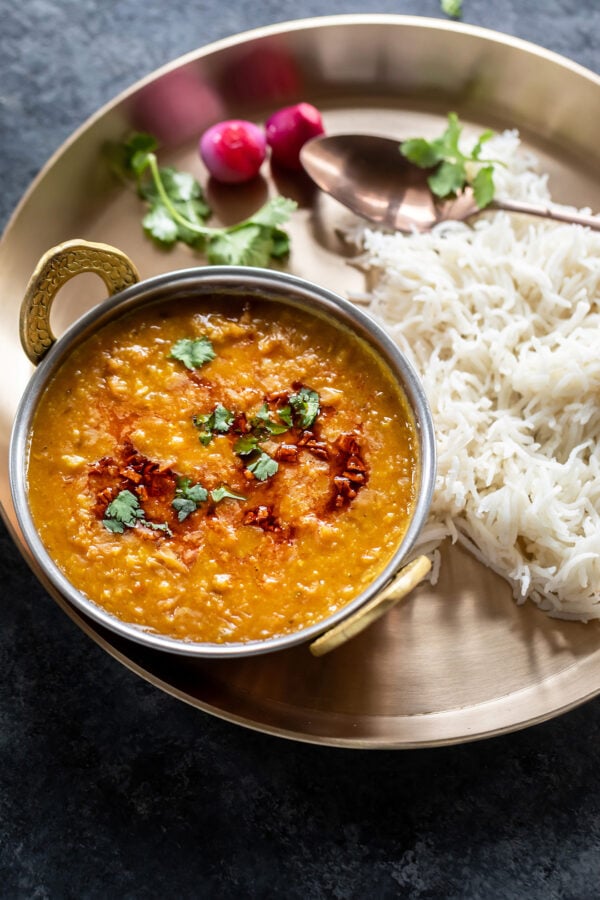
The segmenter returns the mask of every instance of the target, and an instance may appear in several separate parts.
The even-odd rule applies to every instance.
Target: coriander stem
[[[147,158],[151,173],[153,179],[160,198],[174,220],[184,227],[193,232],[206,237],[217,234],[222,230],[197,225],[184,217],[178,211],[173,205],[164,187],[160,174],[157,159],[155,153],[148,153]]]
[[[181,215],[173,205],[164,187],[160,173],[156,155],[153,153],[148,153],[147,158],[151,173],[160,198],[174,220],[187,229],[197,234],[210,238],[218,235],[235,232],[252,223],[250,219],[244,220],[232,226],[224,228],[214,228],[206,226],[200,226],[188,220],[185,216]]]

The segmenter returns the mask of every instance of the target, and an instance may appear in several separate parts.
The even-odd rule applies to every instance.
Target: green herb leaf
[[[205,216],[210,215],[210,208],[204,201],[203,192],[201,186],[195,177],[189,173],[180,171],[173,167],[161,167],[159,171],[165,191],[173,202],[186,203],[193,200],[197,201],[201,201],[201,207]],[[148,199],[152,199],[147,189],[143,195]],[[151,189],[157,199],[155,184]]]
[[[148,147],[143,149],[139,149],[133,153],[130,159],[130,167],[132,172],[135,176],[140,177],[150,164],[154,154]]]
[[[274,228],[271,234],[272,242],[271,253],[271,257],[275,259],[280,259],[286,257],[290,251],[290,236],[283,230],[278,228]]]
[[[140,519],[140,523],[149,528],[153,530],[165,532],[168,536],[172,536],[172,532],[170,528],[167,523],[157,523],[150,521],[145,519]]]
[[[235,418],[235,414],[221,404],[219,402],[210,414],[199,414],[194,416],[192,420],[195,427],[200,431],[199,440],[204,446],[208,446],[211,442],[215,434],[224,434],[228,433]]]
[[[168,246],[173,244],[178,240],[179,232],[179,227],[173,219],[164,205],[157,201],[142,219],[142,224],[144,231],[161,244]]]
[[[197,503],[201,503],[206,501],[208,497],[208,491],[199,483],[193,483],[188,477],[181,477],[178,481],[176,490],[176,494],[191,500]]]
[[[247,465],[247,469],[254,475],[257,480],[264,481],[273,476],[278,470],[278,463],[264,451],[261,451],[258,456]]]
[[[222,434],[227,433],[233,423],[235,417],[234,413],[226,409],[221,403],[216,405],[213,415],[214,419],[213,426],[213,431]]]
[[[158,145],[156,139],[150,134],[138,132],[131,135],[123,142],[108,144],[104,149],[104,154],[112,171],[120,178],[125,181],[137,176],[137,168],[143,161],[142,154],[147,154],[156,150]],[[137,163],[134,167],[134,158]]]
[[[254,417],[251,418],[250,423],[259,440],[272,435],[282,434],[288,430],[290,426],[278,423],[271,420],[268,405],[264,402],[261,407]]]
[[[193,416],[192,419],[193,424],[200,432],[199,439],[203,446],[208,446],[211,442],[213,438],[213,432],[210,423],[213,416],[212,412],[207,414],[198,414]]]
[[[245,496],[230,491],[228,487],[223,485],[218,488],[211,490],[211,499],[216,503],[228,498],[243,501],[247,499]]]
[[[320,401],[318,393],[308,388],[303,387],[296,393],[291,395],[289,399],[290,406],[293,408],[296,420],[299,426],[304,429],[309,428],[314,422],[320,411]]]
[[[146,520],[143,511],[140,506],[138,498],[130,490],[122,490],[106,508],[103,524],[105,528],[113,533],[123,534],[125,527],[134,527],[139,524],[157,531],[162,531],[172,537],[172,533],[167,523],[157,523]]]
[[[280,196],[272,198],[260,209],[246,220],[226,228],[211,228],[205,224],[210,212],[200,185],[190,173],[180,171],[172,167],[159,167],[156,154],[157,142],[152,135],[139,133],[132,136],[123,144],[111,148],[108,154],[110,167],[122,177],[135,179],[139,195],[150,205],[142,220],[145,233],[167,248],[179,240],[197,249],[206,250],[208,262],[216,264],[267,266],[272,258],[279,259],[289,253],[289,235],[279,227],[287,221],[297,205],[295,201]]]
[[[449,195],[458,193],[464,186],[466,177],[464,162],[454,163],[445,161],[440,164],[436,170],[427,180],[429,186],[431,190],[436,196],[445,197]]]
[[[104,527],[109,531],[114,533],[118,533],[122,534],[125,530],[125,526],[123,522],[113,519],[104,518],[103,523]]]
[[[178,481],[172,507],[178,512],[178,521],[182,522],[192,513],[197,509],[199,505],[208,499],[208,492],[200,483],[193,483],[188,477],[181,477]]]
[[[278,410],[278,414],[280,418],[289,428],[293,427],[292,410],[289,404]]]
[[[197,483],[190,486],[185,493],[186,498],[189,499],[198,504],[206,501],[208,494],[206,489],[198,483]]]
[[[207,257],[210,264],[219,265],[246,265],[262,267],[268,264],[272,244],[269,235],[260,227],[253,225],[247,225],[233,232],[225,231],[220,234],[210,238],[207,253]]]
[[[249,225],[251,223],[269,228],[273,228],[286,222],[297,207],[297,203],[291,199],[280,196],[274,196],[246,221]]]
[[[465,159],[459,148],[459,142],[462,129],[458,117],[455,112],[450,112],[447,117],[448,121],[447,128],[440,138],[435,141],[443,158],[455,162]]]
[[[480,157],[481,151],[483,147],[483,144],[490,140],[494,136],[494,132],[491,130],[487,130],[480,135],[472,151],[472,156],[473,160],[478,160]]]
[[[144,515],[139,503],[138,498],[130,490],[122,490],[107,507],[105,513],[105,518],[102,522],[108,530],[118,533],[123,533],[125,526],[130,527],[134,527],[140,518]]]
[[[454,18],[459,18],[462,14],[462,0],[440,0],[441,10],[447,15]]]
[[[268,265],[271,258],[281,258],[289,252],[289,236],[279,226],[287,221],[297,206],[295,201],[279,196],[272,198],[262,207],[245,221],[217,232],[210,239],[207,253],[209,262],[217,264],[247,265],[264,267]]]
[[[258,441],[256,436],[251,434],[243,435],[235,442],[233,449],[236,454],[241,456],[245,456],[250,454],[258,449]]]
[[[289,426],[270,421],[266,425],[270,435],[278,435],[286,432],[289,430]]]
[[[259,409],[255,415],[251,420],[251,424],[256,425],[262,425],[270,422],[269,411],[268,405],[265,401]]]
[[[174,344],[171,350],[170,357],[181,361],[188,369],[193,370],[200,367],[209,362],[216,357],[212,343],[205,335],[197,339],[180,339]]]
[[[173,217],[172,211],[165,204],[155,182],[151,180],[140,184],[139,193],[150,205],[150,210],[143,219],[142,223],[147,233],[160,243],[170,244],[178,240],[200,249],[205,245],[205,236],[193,231],[179,220]],[[158,171],[164,191],[169,199],[172,207],[182,219],[196,227],[202,228],[211,211],[205,200],[200,183],[189,173],[179,171],[172,167],[161,167]],[[164,232],[168,233],[167,241],[163,236]],[[167,219],[171,228],[167,228]]]
[[[428,185],[435,196],[444,198],[458,194],[468,185],[472,186],[477,204],[481,209],[490,203],[494,195],[493,167],[494,163],[503,165],[500,161],[480,158],[483,146],[494,134],[489,129],[481,134],[470,153],[466,154],[461,151],[459,144],[462,128],[456,113],[449,113],[447,127],[441,136],[431,141],[421,138],[410,139],[400,144],[400,151],[409,161],[420,167],[434,169],[428,179]],[[475,174],[470,178],[467,171],[466,163],[477,163]]]
[[[172,503],[172,507],[176,510],[178,521],[182,522],[192,513],[197,509],[197,504],[190,499],[187,499],[183,497],[175,497]]]
[[[430,142],[423,138],[406,139],[401,146],[401,152],[410,162],[421,168],[431,168],[441,161],[442,157],[439,148],[435,142]]]
[[[475,200],[480,209],[486,207],[492,200],[494,196],[493,166],[486,166],[479,170],[472,183]]]

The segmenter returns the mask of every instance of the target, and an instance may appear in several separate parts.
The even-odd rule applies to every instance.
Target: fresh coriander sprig
[[[406,140],[400,145],[400,151],[410,162],[421,168],[433,170],[428,179],[428,185],[435,196],[443,198],[458,194],[468,185],[472,188],[477,206],[481,209],[489,205],[493,199],[495,191],[493,176],[495,165],[504,165],[501,161],[481,158],[482,147],[495,133],[489,129],[480,135],[470,154],[464,154],[458,145],[462,129],[456,113],[448,113],[448,127],[440,137],[430,141],[424,138],[417,138]],[[471,178],[467,168],[467,163],[480,165],[475,175]]]
[[[306,429],[310,428],[314,422],[320,411],[320,400],[319,395],[315,390],[303,387],[296,393],[289,396],[289,404],[292,409],[298,423],[301,428]],[[287,414],[282,410],[279,415],[281,416],[283,411],[285,416]]]
[[[233,447],[234,453],[240,456],[247,456],[253,453],[259,449],[258,444],[258,439],[255,435],[249,434],[245,434],[237,439]]]
[[[245,502],[247,498],[230,490],[225,484],[209,491],[198,483],[193,483],[188,477],[181,477],[178,481],[172,506],[176,510],[179,522],[183,522],[189,515],[197,510],[199,505],[207,501],[209,497],[216,504],[225,499],[233,499]]]
[[[243,501],[248,500],[245,496],[232,491],[225,485],[221,485],[221,486],[210,491],[210,495],[213,502],[218,503],[225,499],[233,499]]]
[[[177,513],[179,523],[183,521],[203,503],[208,499],[208,492],[203,486],[198,483],[192,483],[190,479],[186,477],[180,477],[178,481],[175,493],[175,497],[172,502],[172,506]]]
[[[172,537],[172,533],[167,523],[157,523],[146,520],[143,510],[140,506],[138,498],[130,491],[126,489],[120,491],[118,495],[108,504],[103,521],[104,526],[109,532],[123,534],[126,527],[133,528],[137,525],[141,525],[157,531],[161,531]]]
[[[241,457],[245,457],[245,465],[247,470],[259,481],[265,481],[276,473],[279,467],[278,462],[267,453],[260,448],[259,443],[260,437],[252,434],[247,434],[240,437],[235,443],[233,448],[235,453]]]
[[[223,435],[228,433],[234,421],[235,417],[234,413],[220,403],[218,403],[211,413],[194,415],[192,419],[194,426],[200,431],[199,439],[203,446],[208,446],[215,435]]]
[[[155,150],[159,147],[153,135],[138,133],[133,135],[123,144],[113,148],[110,155],[113,169],[122,176],[135,178],[139,194],[149,203],[149,209],[142,221],[145,232],[163,246],[170,246],[179,240],[197,249],[205,250],[209,264],[267,266],[271,259],[283,258],[289,251],[289,235],[280,227],[287,221],[297,205],[295,201],[279,196],[274,197],[250,217],[235,225],[223,228],[209,227],[204,223],[211,210],[205,203],[201,186],[193,176],[172,167],[160,168]]]
[[[255,454],[247,464],[247,468],[255,477],[258,481],[265,481],[277,472],[279,467],[277,461],[264,451],[260,451],[257,456]]]
[[[172,346],[169,357],[177,360],[183,362],[187,369],[193,370],[200,367],[213,360],[216,356],[212,343],[207,336],[203,335],[201,337],[192,339],[184,338],[180,339]]]
[[[251,432],[240,436],[236,441],[233,448],[237,456],[246,457],[245,462],[246,468],[258,481],[265,481],[276,473],[279,467],[278,462],[260,448],[259,442],[266,440],[271,436],[281,434],[289,430],[289,425],[273,421],[270,416],[270,412],[267,403],[263,403],[257,412],[250,420]]]
[[[289,430],[290,425],[276,422],[271,419],[269,409],[267,403],[263,403],[255,416],[251,418],[250,423],[254,434],[260,439],[264,439],[270,436],[281,434]]]

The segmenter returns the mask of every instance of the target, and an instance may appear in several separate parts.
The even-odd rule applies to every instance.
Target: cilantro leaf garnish
[[[306,429],[312,425],[320,411],[320,400],[319,395],[316,391],[303,387],[297,393],[290,395],[289,402],[297,422],[301,428]]]
[[[122,490],[106,508],[103,524],[107,530],[117,533],[123,533],[126,527],[134,527],[137,523],[139,519],[143,518],[144,514],[141,508],[137,497],[130,490]]]
[[[293,427],[293,423],[292,412],[291,406],[288,404],[278,410],[279,417],[289,428]]]
[[[182,490],[182,495],[193,502],[198,504],[206,501],[208,494],[207,490],[203,486],[198,483],[193,484],[187,483]]]
[[[172,506],[178,513],[178,520],[182,522],[203,503],[207,501],[210,492],[210,497],[215,504],[227,498],[244,501],[248,498],[230,490],[225,484],[208,492],[200,483],[192,483],[188,477],[181,477],[178,482]]]
[[[132,528],[139,524],[157,531],[164,531],[167,535],[172,536],[172,532],[166,523],[157,523],[146,520],[144,513],[135,494],[126,489],[121,491],[107,506],[103,523],[105,528],[113,533],[123,534],[126,526]]]
[[[268,405],[265,401],[255,415],[250,419],[251,433],[241,435],[235,443],[233,448],[235,453],[240,456],[250,458],[246,462],[246,467],[258,480],[263,481],[275,474],[278,469],[278,463],[268,454],[260,449],[259,442],[266,440],[272,436],[284,433],[292,426],[290,417],[290,425],[272,421]]]
[[[177,513],[178,522],[182,522],[199,507],[193,500],[183,497],[175,497],[172,503],[172,507]]]
[[[200,442],[205,446],[208,446],[211,442],[213,438],[213,431],[210,425],[211,420],[213,417],[213,413],[209,413],[207,414],[197,414],[192,417],[192,421],[195,427],[200,431],[199,438]]]
[[[212,424],[213,431],[220,433],[227,433],[233,423],[235,417],[233,412],[226,409],[221,403],[217,404],[213,413],[213,418],[214,420]]]
[[[459,141],[462,129],[456,113],[448,113],[448,126],[439,138],[429,141],[424,138],[417,138],[406,140],[400,145],[400,151],[405,158],[419,167],[433,170],[428,178],[428,185],[435,196],[444,198],[458,194],[467,186],[473,187],[475,200],[479,208],[484,208],[493,200],[495,188],[493,178],[493,164],[503,164],[499,160],[481,159],[482,146],[494,135],[492,131],[485,131],[479,137],[471,152],[467,155],[459,148]],[[475,175],[471,176],[467,169],[467,163],[481,164]]]
[[[188,369],[193,370],[200,367],[214,359],[216,355],[212,343],[209,338],[204,335],[199,338],[195,339],[184,338],[177,341],[171,349],[170,357],[181,361]]]
[[[240,494],[230,491],[228,487],[222,484],[219,488],[214,489],[210,492],[212,500],[216,503],[228,498],[244,501],[248,498]]]
[[[484,208],[491,202],[494,196],[493,166],[484,166],[477,174],[473,180],[472,184],[475,200],[479,208]]]
[[[272,437],[289,431],[295,424],[302,428],[307,428],[312,425],[320,410],[318,393],[308,388],[301,388],[298,392],[289,396],[289,403],[275,411],[281,421],[275,421],[267,403],[263,403],[255,414],[248,420],[252,432],[239,436],[233,447],[234,452],[241,457],[248,457],[245,468],[260,481],[265,481],[276,473],[279,467],[277,461],[260,448],[260,443]]]
[[[168,536],[172,536],[172,532],[167,523],[157,523],[149,521],[145,519],[140,520],[140,524],[153,530],[165,532]]]
[[[447,15],[454,18],[460,18],[462,14],[462,0],[440,0],[441,10]]]
[[[288,430],[290,426],[274,422],[270,417],[269,409],[267,403],[263,403],[255,416],[251,418],[250,423],[254,432],[259,437],[266,437],[270,435],[274,435],[281,434]]]
[[[234,421],[235,417],[234,413],[229,410],[219,402],[210,414],[199,414],[194,416],[192,420],[195,427],[200,431],[199,440],[204,446],[208,446],[211,442],[215,434],[226,434],[230,429]]]
[[[247,468],[255,477],[258,481],[265,481],[276,473],[279,467],[277,461],[262,450],[252,461],[248,463]]]
[[[272,198],[260,209],[244,221],[225,228],[208,227],[205,222],[210,213],[200,185],[190,174],[171,167],[159,167],[156,152],[158,145],[153,135],[137,133],[110,151],[111,166],[118,174],[135,180],[139,194],[150,206],[142,221],[145,232],[162,244],[169,246],[180,240],[196,249],[205,250],[209,264],[267,266],[271,258],[278,259],[289,253],[289,235],[279,227],[287,221],[297,205],[295,201],[279,196]]]
[[[464,164],[446,161],[442,161],[428,179],[428,183],[431,190],[436,196],[443,197],[459,193],[462,189],[466,181],[466,177]]]
[[[199,505],[208,499],[208,492],[200,483],[193,483],[188,477],[180,477],[178,481],[172,506],[177,511],[179,523],[183,521],[193,512],[197,509]]]
[[[242,456],[249,455],[258,449],[258,440],[256,436],[251,434],[243,435],[235,442],[233,449],[235,454]]]

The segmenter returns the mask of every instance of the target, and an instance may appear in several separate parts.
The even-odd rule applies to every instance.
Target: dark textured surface
[[[561,718],[521,733],[473,745],[427,751],[370,753],[309,747],[252,733],[209,717],[159,692],[120,666],[83,635],[37,585],[2,528],[0,535],[0,663],[0,897],[52,898],[243,897],[590,898],[598,896],[600,880],[600,699]],[[307,0],[254,3],[181,0],[0,0],[0,223],[2,227],[33,175],[76,126],[116,93],[157,66],[202,44],[255,26],[312,15],[366,11],[363,3]],[[537,42],[597,71],[599,67],[600,4],[595,0],[496,0],[464,0],[465,20]],[[437,0],[378,2],[370,11],[441,16]]]

